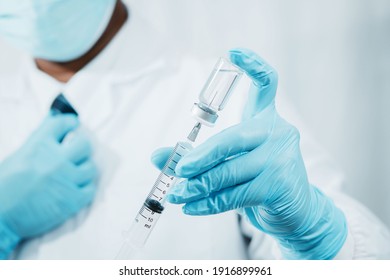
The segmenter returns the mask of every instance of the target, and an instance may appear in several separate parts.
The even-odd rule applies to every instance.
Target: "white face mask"
[[[26,51],[35,57],[54,61],[63,62],[75,59],[86,53],[96,42],[100,37],[106,28],[112,15],[115,6],[116,0],[0,0],[0,36],[15,46]]]

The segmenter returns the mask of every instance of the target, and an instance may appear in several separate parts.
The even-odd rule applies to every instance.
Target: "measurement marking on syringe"
[[[161,191],[163,190],[157,187],[155,188]]]
[[[141,213],[139,214],[146,219],[148,217],[145,216]]]
[[[168,170],[169,169],[172,171],[174,171],[174,169],[168,166]]]
[[[159,179],[163,176],[159,176],[157,181],[154,183],[153,187],[155,187],[159,185],[159,181],[161,181],[161,179]],[[164,175],[165,175],[165,174],[164,173]],[[166,174],[166,176],[167,176],[167,175]]]
[[[160,198],[154,194],[151,195],[155,196],[153,197]]]
[[[160,179],[159,181],[165,185],[168,184]]]
[[[173,162],[176,164],[179,162],[172,159],[172,163]]]

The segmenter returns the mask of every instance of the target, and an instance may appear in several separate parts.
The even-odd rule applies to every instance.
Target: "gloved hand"
[[[22,147],[12,155],[0,163],[0,258],[6,258],[18,243],[22,239],[33,237],[44,233],[58,226],[91,202],[95,192],[94,180],[97,174],[97,169],[91,158],[92,151],[90,143],[84,135],[75,130],[69,141],[61,142],[67,134],[77,128],[79,123],[75,116],[68,114],[64,115],[48,116]]]
[[[236,49],[230,52],[231,61],[244,70],[253,81],[249,94],[249,99],[245,109],[242,122],[219,133],[191,151],[181,159],[176,168],[177,175],[188,179],[173,187],[168,197],[169,202],[179,204],[184,203],[183,212],[190,215],[204,215],[215,214],[235,209],[247,217],[256,228],[272,236],[278,241],[285,259],[332,259],[344,244],[347,234],[346,220],[342,212],[317,188],[309,183],[300,150],[298,130],[280,117],[275,108],[274,99],[277,87],[277,73],[263,60],[250,50]],[[168,149],[161,149],[152,154],[152,160],[159,168],[167,160]]]

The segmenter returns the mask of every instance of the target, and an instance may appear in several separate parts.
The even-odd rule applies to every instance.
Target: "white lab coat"
[[[31,60],[26,61],[20,72],[0,79],[0,160],[13,153],[39,124],[47,113],[53,100],[61,91],[80,114],[81,123],[93,141],[95,157],[101,172],[98,184],[98,192],[93,204],[60,227],[44,235],[25,242],[15,252],[14,257],[24,259],[111,259],[115,257],[123,241],[123,233],[130,225],[159,173],[150,163],[150,155],[157,147],[174,145],[177,140],[184,139],[194,123],[189,111],[213,65],[186,58],[177,58],[175,54],[168,54],[164,45],[164,38],[159,36],[142,20],[132,14],[130,19],[104,51],[66,84],[62,84],[36,69]],[[136,259],[237,259],[256,258],[271,259],[281,257],[276,242],[244,221],[239,222],[238,215],[233,211],[214,216],[194,217],[183,215],[180,206],[168,204],[145,248],[131,256]],[[349,229],[348,239],[338,258],[390,258],[389,233],[384,225],[365,208],[341,193],[342,174],[334,170],[330,162],[319,148],[315,146],[297,117],[281,98],[278,102],[279,110],[284,117],[298,126],[302,135],[302,150],[311,182],[318,186],[331,196],[347,216]],[[238,122],[247,85],[244,81],[222,113],[216,129],[202,128],[200,142],[223,128]],[[249,237],[251,241],[247,244],[243,236]]]

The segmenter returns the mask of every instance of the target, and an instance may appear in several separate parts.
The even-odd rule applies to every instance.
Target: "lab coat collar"
[[[42,109],[48,110],[52,101],[60,93],[62,92],[79,113],[81,121],[85,123],[91,129],[96,129],[108,119],[115,109],[113,105],[113,98],[120,98],[120,96],[115,96],[115,90],[112,88],[122,83],[128,83],[142,75],[144,75],[156,68],[161,68],[163,62],[159,58],[166,48],[162,44],[162,36],[157,32],[144,20],[136,15],[130,14],[127,21],[113,39],[99,55],[71,78],[69,82],[65,84],[57,81],[37,68],[34,62],[30,58],[27,67],[29,85],[36,97]]]

